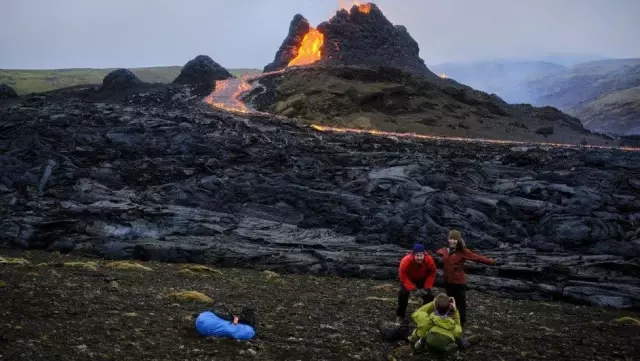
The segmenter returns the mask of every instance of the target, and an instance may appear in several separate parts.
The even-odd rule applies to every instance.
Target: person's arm
[[[402,259],[402,260],[399,267],[399,278],[404,288],[408,290],[408,291],[412,291],[416,289],[417,288],[415,284],[410,280],[408,273],[408,269],[412,260],[411,261],[410,257],[406,257]]]
[[[425,257],[425,261],[427,265],[427,275],[425,280],[424,287],[425,290],[429,290],[433,288],[435,282],[437,271],[435,263],[432,257],[427,255]]]
[[[465,249],[464,253],[464,257],[465,259],[480,263],[483,263],[488,265],[492,265],[496,264],[496,260],[477,254],[469,250],[470,249]]]
[[[425,337],[428,331],[433,327],[433,323],[429,315],[433,311],[433,302],[431,302],[423,306],[414,312],[411,317],[416,326],[416,329],[413,334],[413,338],[421,338]],[[431,308],[427,307],[431,304]],[[430,309],[431,312],[426,311]]]
[[[458,311],[457,308],[453,308],[454,315],[455,325],[453,332],[453,336],[457,339],[461,337],[463,332],[461,325],[460,316]]]

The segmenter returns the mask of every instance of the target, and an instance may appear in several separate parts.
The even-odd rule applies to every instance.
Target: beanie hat
[[[460,232],[460,231],[454,229],[449,232],[448,238],[451,239],[455,239],[459,241],[462,241],[462,236]]]
[[[457,230],[454,229],[449,232],[448,238],[451,239],[456,239],[458,242],[457,249],[462,249],[466,248],[466,244],[462,237],[461,232]]]
[[[413,246],[412,251],[414,253],[420,253],[425,251],[425,250],[424,246],[420,243],[417,243]]]

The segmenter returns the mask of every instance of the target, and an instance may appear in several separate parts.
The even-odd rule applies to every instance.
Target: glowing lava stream
[[[265,76],[280,73],[281,73],[285,70],[278,70],[280,71],[275,71],[263,73],[256,75],[248,75],[237,78],[232,78],[220,81],[216,81],[215,90],[203,100],[213,107],[233,112],[246,114],[249,113],[260,113],[250,108],[241,101],[241,96],[247,92],[252,90],[254,87],[250,82]]]
[[[352,133],[401,138],[409,138],[429,140],[443,140],[463,142],[476,142],[494,144],[513,145],[536,146],[534,145],[545,146],[575,148],[588,148],[615,149],[627,151],[640,151],[640,148],[632,147],[619,147],[596,145],[582,145],[561,143],[539,142],[529,142],[510,140],[503,140],[479,138],[449,137],[411,133],[401,133],[376,130],[369,130],[326,126],[312,123],[311,128],[315,130],[323,132]],[[216,82],[216,90],[204,99],[207,103],[214,107],[236,113],[249,114],[267,114],[252,109],[243,103],[240,98],[246,91],[250,91],[254,87],[249,82],[267,75],[281,73],[285,70],[280,70],[261,74],[225,80]]]

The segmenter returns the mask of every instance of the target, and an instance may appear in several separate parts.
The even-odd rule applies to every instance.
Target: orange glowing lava
[[[253,89],[251,82],[265,76],[281,73],[285,70],[283,70],[269,72],[251,75],[246,75],[239,78],[233,78],[217,81],[214,92],[207,96],[204,101],[213,107],[235,113],[241,113],[245,114],[252,113],[259,113],[245,105],[241,98],[244,93]]]
[[[558,147],[577,148],[587,148],[614,149],[628,151],[640,151],[640,148],[630,147],[619,147],[596,145],[582,145],[562,143],[542,142],[527,142],[511,140],[506,140],[479,138],[451,137],[428,135],[413,133],[401,133],[376,130],[372,130],[348,128],[335,127],[312,124],[311,128],[318,131],[325,132],[348,133],[353,133],[402,138],[409,138],[431,140],[442,140],[463,142],[486,143],[512,145],[526,145],[531,146],[535,145],[542,146]]]
[[[312,64],[321,59],[321,48],[324,42],[324,36],[321,32],[312,27],[304,37],[298,49],[296,57],[289,62],[288,66],[299,66]]]
[[[345,1],[341,0],[339,1],[340,5],[340,8],[349,11],[352,6],[355,5],[358,7],[358,11],[362,13],[369,14],[371,10],[371,4],[369,3],[361,4],[356,0],[353,1],[353,5],[349,5],[345,4]]]
[[[241,78],[237,79],[233,78],[228,80],[217,81],[215,91],[205,99],[207,103],[215,107],[229,111],[243,113],[249,113],[250,111],[248,108],[239,98],[242,93],[251,89],[252,87],[245,78]]]

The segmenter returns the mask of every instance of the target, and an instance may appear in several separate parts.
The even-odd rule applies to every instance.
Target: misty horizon
[[[313,27],[333,16],[340,7],[338,0],[309,1],[281,0],[276,3],[248,0],[220,1],[186,0],[181,4],[166,0],[129,2],[122,0],[106,2],[88,2],[80,0],[4,0],[0,14],[0,69],[127,68],[182,65],[199,54],[207,55],[226,68],[262,68],[271,61],[287,34],[290,21],[297,12],[306,17]],[[466,1],[379,0],[374,1],[393,24],[405,26],[420,46],[420,56],[429,66],[450,62],[460,63],[495,59],[516,60],[540,59],[557,56],[595,58],[640,58],[640,45],[635,37],[640,31],[640,1],[614,0],[608,3],[594,0],[567,0],[561,3],[548,0],[541,0],[532,4],[514,4],[508,0]],[[223,15],[216,17],[217,9],[224,9]]]

